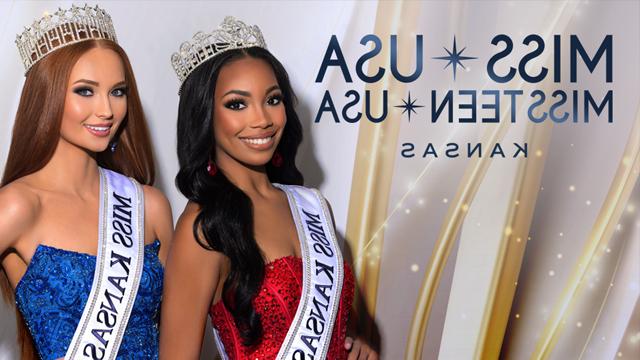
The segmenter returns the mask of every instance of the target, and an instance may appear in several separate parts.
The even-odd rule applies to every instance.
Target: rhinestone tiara
[[[33,65],[53,51],[68,45],[91,39],[104,39],[118,42],[110,15],[98,6],[90,7],[85,4],[83,8],[74,5],[68,10],[59,9],[53,14],[45,13],[41,19],[35,21],[30,27],[26,27],[22,33],[17,35],[16,42],[20,56],[25,67],[25,75]]]
[[[185,80],[192,71],[207,60],[219,54],[229,50],[253,47],[267,48],[261,31],[257,25],[250,26],[239,20],[231,16],[227,16],[217,29],[210,33],[197,32],[190,41],[182,43],[178,52],[174,53],[171,58],[171,62],[180,82],[180,90]]]

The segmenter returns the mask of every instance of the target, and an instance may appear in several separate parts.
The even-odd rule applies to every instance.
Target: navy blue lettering
[[[352,79],[349,73],[347,65],[339,43],[337,39],[336,35],[332,35],[317,76],[315,80],[316,83],[320,83],[322,82],[327,69],[330,66],[339,66],[344,78],[347,83],[351,83]],[[332,59],[332,54],[336,53],[336,59]]]

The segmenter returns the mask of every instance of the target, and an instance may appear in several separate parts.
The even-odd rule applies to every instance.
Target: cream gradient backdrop
[[[640,4],[636,1],[590,1],[322,2],[253,2],[103,1],[98,3],[111,13],[120,42],[131,58],[148,118],[158,161],[158,185],[171,201],[176,219],[186,202],[172,184],[178,166],[175,151],[175,122],[178,102],[177,81],[167,59],[180,43],[199,30],[211,30],[228,14],[261,26],[270,49],[287,67],[300,101],[298,108],[306,133],[298,161],[309,185],[320,188],[332,204],[338,229],[351,249],[362,295],[381,332],[384,359],[492,359],[501,356],[510,359],[631,359],[640,355],[640,190],[638,186],[640,135]],[[342,96],[346,90],[371,90],[373,114],[379,114],[381,89],[389,89],[389,105],[398,105],[410,90],[419,105],[428,105],[432,88],[441,96],[448,89],[512,89],[552,91],[556,89],[591,89],[596,98],[611,88],[615,94],[614,124],[595,118],[588,124],[537,125],[526,121],[526,104],[521,100],[515,109],[521,122],[508,122],[509,107],[503,102],[500,125],[429,123],[429,107],[418,110],[409,123],[399,109],[391,107],[384,123],[336,124],[327,116],[318,124],[312,123],[325,90],[330,90],[338,107],[346,103]],[[0,168],[5,164],[13,120],[23,81],[23,71],[13,42],[16,33],[45,11],[70,6],[70,1],[45,2],[2,1],[0,11]],[[537,33],[547,40],[547,51],[531,65],[531,73],[552,65],[552,35],[563,35],[563,84],[546,81],[532,85],[515,79],[507,84],[494,84],[485,73],[486,60],[498,50],[489,43],[499,33],[509,34],[514,41],[514,53],[498,67],[501,74],[529,49],[520,43],[527,34]],[[389,34],[398,34],[400,46],[399,68],[406,74],[414,68],[414,34],[424,34],[424,72],[418,81],[404,85],[387,76],[377,83],[365,84],[357,79],[352,65],[368,49],[359,44],[362,35],[376,33],[383,41],[384,52],[367,63],[370,74],[379,66],[389,69]],[[401,158],[399,149],[402,142],[415,142],[419,150],[430,141],[437,149],[448,142],[482,142],[485,146],[498,142],[529,142],[528,160],[478,158]],[[590,55],[606,34],[614,34],[614,84],[604,84],[603,63],[590,75],[582,66],[577,84],[568,85],[568,35],[577,33]],[[329,69],[322,85],[314,82],[326,45],[333,34],[339,39],[355,82],[347,84],[336,69]],[[464,63],[469,70],[459,72],[455,83],[444,62],[432,59],[450,48],[454,34],[465,55],[479,57]],[[15,359],[13,317],[9,307],[0,311],[0,359]],[[210,358],[215,350],[207,337],[203,358]]]

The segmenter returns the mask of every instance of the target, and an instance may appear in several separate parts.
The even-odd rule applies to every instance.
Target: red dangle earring
[[[278,152],[276,151],[273,155],[271,161],[272,164],[276,167],[281,167],[283,164],[283,159],[282,155]]]
[[[212,160],[209,160],[208,163],[207,167],[207,171],[210,176],[212,176],[216,175],[217,171],[217,168],[215,164]]]

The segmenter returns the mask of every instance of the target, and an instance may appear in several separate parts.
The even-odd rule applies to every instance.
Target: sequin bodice
[[[253,302],[255,310],[260,316],[264,334],[259,344],[252,347],[244,346],[231,314],[225,306],[222,300],[212,306],[210,313],[213,325],[218,332],[226,352],[230,359],[275,359],[292,321],[295,316],[301,295],[303,274],[302,262],[300,258],[290,256],[278,259],[271,263],[266,265],[264,280],[258,294]],[[338,313],[336,317],[327,359],[346,359],[348,354],[344,349],[344,343],[354,292],[354,281],[351,269],[345,264],[344,278]]]
[[[16,303],[26,322],[41,358],[46,360],[64,357],[80,319],[91,289],[95,268],[96,256],[40,245],[33,256],[25,274],[16,287]],[[160,243],[157,239],[154,243],[145,246],[143,271],[139,287],[132,311],[117,357],[119,359],[158,359],[158,331],[159,309],[162,291],[163,269],[158,257]]]

